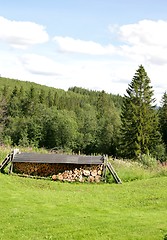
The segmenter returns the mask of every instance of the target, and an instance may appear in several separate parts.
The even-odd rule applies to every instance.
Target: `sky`
[[[151,86],[153,86],[154,96],[159,104],[165,91],[167,91],[167,0],[23,0],[0,0],[0,76],[33,82],[49,86],[66,90],[70,87],[76,86],[92,90],[103,90],[108,93],[124,95],[136,71],[142,63],[151,81]]]

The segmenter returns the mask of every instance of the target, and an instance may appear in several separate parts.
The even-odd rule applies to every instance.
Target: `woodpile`
[[[35,176],[39,176],[46,177],[51,176],[55,174],[56,175],[61,172],[63,172],[68,169],[68,170],[72,170],[77,166],[73,164],[61,164],[43,163],[39,163],[21,162],[16,162],[14,163],[13,164],[13,171],[17,173],[24,174],[22,173]]]
[[[16,162],[13,166],[13,171],[17,173],[26,174],[30,175],[37,176],[47,177],[53,175],[55,172],[60,170],[60,166],[55,166],[54,164],[50,164],[46,163],[45,164],[41,163],[31,163],[27,162],[25,163],[19,162],[21,163]]]
[[[66,170],[63,172],[56,174],[58,175],[54,174],[52,177],[52,180],[55,181],[57,180],[67,182],[94,182],[98,183],[101,181],[102,177],[102,165],[97,165],[89,166],[85,165],[85,166],[78,168],[73,169],[75,170]]]
[[[86,165],[66,164],[59,164],[39,163],[27,163],[29,162],[23,163],[19,163],[15,162],[13,167],[13,171],[16,173],[25,174],[33,176],[49,177],[51,176],[53,181],[75,182],[94,182],[98,183],[102,180],[102,175],[103,165]]]

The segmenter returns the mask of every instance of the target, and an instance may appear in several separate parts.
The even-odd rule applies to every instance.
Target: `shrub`
[[[141,155],[141,156],[139,160],[140,163],[145,166],[151,168],[155,168],[157,165],[158,164],[156,158],[155,158],[148,154],[145,154]]]
[[[9,136],[5,136],[3,140],[3,143],[7,146],[12,146],[13,143],[11,137]]]
[[[167,156],[166,153],[166,149],[164,144],[158,144],[151,153],[152,155],[153,156],[158,160],[162,162],[166,161]]]

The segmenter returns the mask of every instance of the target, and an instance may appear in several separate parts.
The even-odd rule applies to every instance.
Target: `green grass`
[[[166,176],[167,178],[167,167],[164,167],[160,165],[160,164],[154,167],[147,167],[142,165],[137,162],[130,161],[126,160],[114,160],[110,159],[110,161],[112,165],[123,182],[130,182],[130,181],[146,179],[157,177]],[[114,181],[111,175],[108,175],[108,180],[110,183],[114,182]]]
[[[17,146],[13,147],[9,146],[0,146],[0,163],[4,160],[7,155],[12,152],[12,150],[16,148],[20,150],[22,152],[35,152],[44,153],[48,153],[48,151],[46,149],[33,147],[23,147]]]
[[[71,239],[76,239],[80,240],[84,239],[99,240],[97,239],[112,240],[157,240],[164,239],[165,234],[167,234],[167,177],[161,177],[148,179],[144,179],[125,183],[119,185],[113,184],[88,184],[51,182],[47,180],[38,180],[0,174],[0,239],[6,240],[33,240],[54,239],[58,240]]]
[[[166,221],[167,211],[167,193],[166,189],[167,181],[167,168],[158,166],[153,169],[147,169],[137,163],[133,162],[117,160],[114,161],[110,160],[122,181],[123,185],[109,184],[88,184],[52,182],[48,180],[41,180],[25,178],[21,178],[17,176],[9,176],[5,174],[0,174],[0,234],[0,239],[7,240],[23,239],[32,240],[54,239],[59,240],[69,239],[113,240],[140,240],[162,240],[166,239],[167,233],[167,225]],[[0,147],[0,159],[3,160],[7,154],[11,151],[10,147]],[[20,149],[23,151],[36,151],[36,149]],[[113,183],[112,176],[108,180]],[[42,149],[37,151],[46,152]]]

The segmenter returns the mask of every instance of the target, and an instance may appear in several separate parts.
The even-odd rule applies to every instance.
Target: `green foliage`
[[[49,148],[66,149],[87,154],[96,153],[106,153],[114,155],[116,154],[117,137],[120,125],[120,110],[121,98],[104,92],[92,91],[75,87],[70,89],[67,91],[48,87],[32,83],[0,78],[0,92],[5,100],[4,105],[6,109],[6,119],[2,114],[3,124],[3,140],[6,144],[8,138],[13,145],[44,147]],[[114,101],[118,105],[115,107]]]
[[[137,162],[132,161],[128,160],[121,160],[116,159],[114,160],[110,159],[110,161],[115,170],[123,183],[132,181],[137,180],[147,179],[151,177],[152,177],[152,175],[149,169],[144,168],[142,164],[140,164]],[[110,173],[108,171],[108,181],[110,182],[114,182],[114,180]]]
[[[43,132],[43,138],[41,142],[41,144],[42,144],[48,148],[52,148],[56,147],[62,149],[69,148],[73,149],[75,145],[75,141],[77,137],[77,124],[75,118],[75,114],[73,117],[73,113],[71,113],[65,110],[60,111],[51,109],[51,111],[48,111],[45,119],[43,119],[43,125],[44,123]]]
[[[121,117],[122,123],[122,128],[121,135],[122,133],[121,144],[121,148],[123,157],[132,158],[139,157],[140,155],[152,153],[156,145],[161,143],[161,138],[160,134],[158,130],[159,125],[158,124],[158,118],[157,114],[155,110],[154,102],[153,93],[152,87],[150,85],[150,81],[145,70],[143,66],[139,66],[139,68],[136,72],[127,90],[127,96],[126,94],[123,100],[122,115]]]
[[[166,148],[164,143],[160,143],[162,144],[157,144],[153,150],[152,148],[152,156],[161,162],[165,162],[167,159],[166,152]]]
[[[153,168],[157,167],[157,163],[158,164],[156,159],[150,155],[148,154],[144,154],[140,156],[139,161],[140,163],[147,167]]]
[[[5,135],[3,139],[3,141],[4,145],[8,146],[12,146],[13,144],[12,140],[10,136]]]
[[[3,136],[4,128],[7,118],[7,113],[6,100],[4,96],[0,96],[0,143],[4,142],[3,141]]]
[[[163,141],[165,145],[166,151],[167,149],[167,93],[165,92],[162,98],[162,105],[159,110],[160,127],[160,133],[161,131]]]
[[[18,145],[23,147],[27,147],[31,144],[29,144],[29,140],[26,132],[23,132],[23,134],[22,132],[19,140]]]
[[[161,161],[166,161],[166,152],[164,148],[164,143],[160,141],[161,137],[157,129],[158,122],[157,115],[157,111],[152,104],[154,101],[152,98],[153,91],[149,85],[150,81],[143,67],[141,65],[127,91],[128,95],[123,98],[122,96],[109,94],[104,91],[96,91],[75,87],[71,88],[66,91],[44,86],[38,84],[3,78],[0,78],[0,142],[7,144],[39,147],[54,148],[87,154],[97,153],[110,155],[119,157],[119,155],[130,158],[149,153]],[[166,130],[165,123],[161,125],[161,133]],[[163,112],[158,116],[163,116]],[[122,109],[122,118],[121,115],[121,107]],[[120,130],[122,124],[122,130]],[[163,139],[165,143],[165,137]]]
[[[159,165],[155,158],[152,158],[154,157],[144,155],[139,163],[139,160],[133,161],[129,160],[113,159],[110,158],[109,160],[117,173],[119,177],[123,183],[128,182],[139,180],[166,176],[167,178],[167,168],[162,166],[160,163]],[[114,180],[112,176],[108,170],[107,173],[107,181],[110,183],[114,183]]]
[[[80,152],[85,152],[90,153],[95,152],[96,133],[97,131],[98,123],[96,115],[96,110],[89,104],[84,104],[86,105],[82,108],[78,108],[76,111],[76,120],[78,128],[77,140],[76,142],[75,151],[77,152],[82,151]]]

